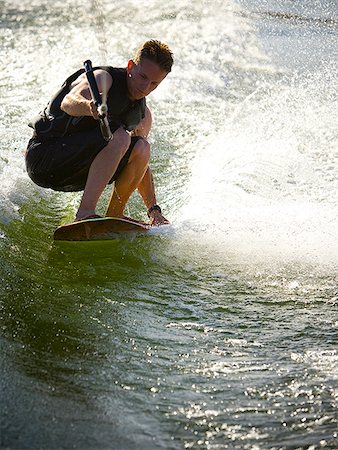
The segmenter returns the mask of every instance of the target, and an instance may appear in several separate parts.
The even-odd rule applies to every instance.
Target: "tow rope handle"
[[[96,81],[93,71],[92,64],[90,60],[85,60],[84,65],[85,71],[91,95],[95,105],[97,108],[99,115],[100,126],[102,135],[106,141],[110,141],[113,137],[112,133],[110,129],[109,122],[107,117],[108,109],[107,104],[103,103]]]

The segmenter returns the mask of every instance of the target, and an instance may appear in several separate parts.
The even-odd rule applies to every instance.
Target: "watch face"
[[[162,213],[161,208],[160,209],[159,205],[154,205],[150,208],[149,208],[148,212],[148,216],[150,216],[151,213],[155,210],[156,210],[160,213]]]

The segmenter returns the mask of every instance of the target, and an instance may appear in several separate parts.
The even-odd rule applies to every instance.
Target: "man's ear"
[[[135,64],[134,61],[130,59],[128,62],[127,67],[127,73],[129,74]]]

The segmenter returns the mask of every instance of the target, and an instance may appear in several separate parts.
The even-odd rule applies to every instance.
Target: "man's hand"
[[[170,223],[159,211],[155,210],[150,213],[150,224],[153,226],[158,226],[167,224],[171,224]]]
[[[96,120],[99,120],[99,113],[97,108],[93,100],[91,100],[90,103],[90,109],[92,117]]]
[[[71,85],[70,92],[63,98],[61,105],[61,110],[74,117],[85,116],[90,116],[99,121],[100,115],[92,99],[87,79],[85,74],[81,74]],[[99,69],[95,71],[95,79],[97,83],[99,91],[103,99],[106,99],[110,88],[112,84],[112,78],[110,74],[103,70]]]

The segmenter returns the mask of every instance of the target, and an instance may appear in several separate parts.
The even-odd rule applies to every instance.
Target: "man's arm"
[[[61,104],[61,110],[74,117],[83,116],[92,116],[96,119],[98,119],[98,114],[97,109],[92,99],[87,79],[84,73],[73,82],[69,93],[64,98]],[[108,92],[112,84],[112,78],[110,74],[103,70],[100,69],[93,72],[100,92],[103,98],[107,98]]]
[[[155,190],[154,182],[152,172],[149,165],[144,176],[138,186],[138,190],[146,206],[147,210],[148,210],[153,206],[157,204]],[[161,212],[155,209],[149,213],[149,215],[152,225],[158,225],[169,224],[170,222],[163,216]]]
[[[138,186],[138,190],[144,202],[148,211],[152,206],[156,205],[156,198],[154,182],[152,172],[149,165],[144,176]],[[152,122],[152,117],[150,109],[146,107],[144,119],[140,122],[138,126],[132,133],[133,135],[142,137],[147,140],[151,128]],[[169,222],[159,211],[155,209],[150,214],[151,224],[156,225],[169,224]]]
[[[152,117],[150,109],[146,105],[145,111],[145,115],[138,125],[131,133],[132,136],[140,136],[146,139],[148,138],[152,124]]]

